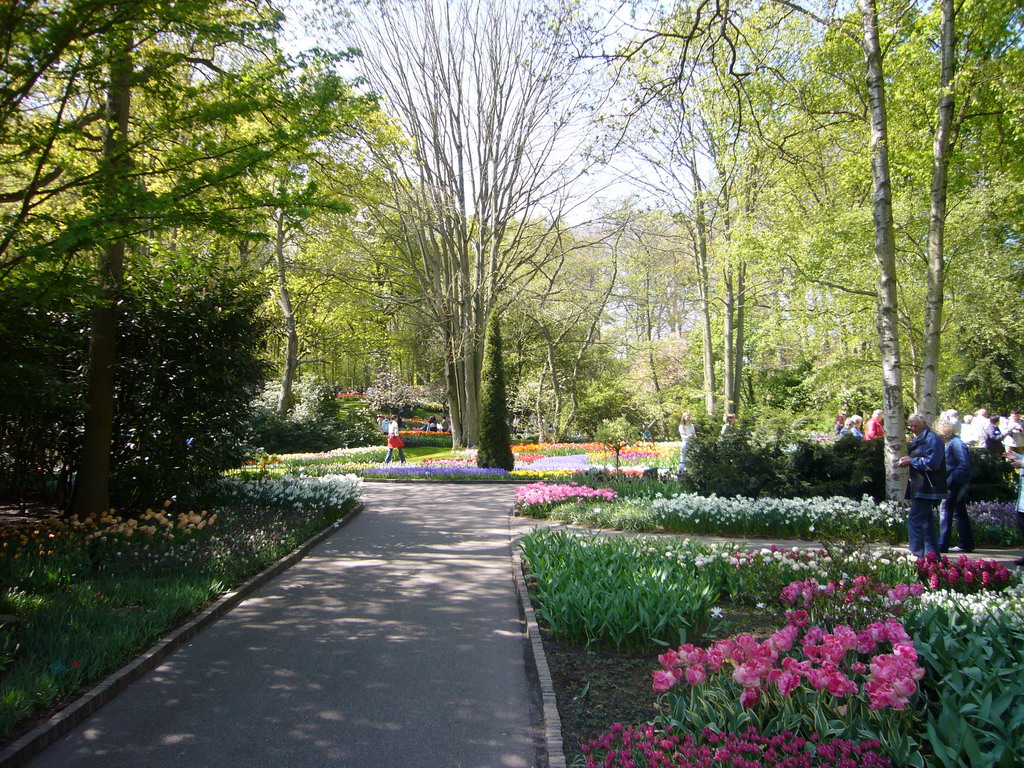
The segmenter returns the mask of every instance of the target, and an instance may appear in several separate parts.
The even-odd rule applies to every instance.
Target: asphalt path
[[[528,678],[525,641],[512,579],[507,511],[515,491],[507,485],[365,484],[363,513],[192,641],[27,764],[35,768],[108,768],[283,767],[524,768],[541,764],[539,696]]]

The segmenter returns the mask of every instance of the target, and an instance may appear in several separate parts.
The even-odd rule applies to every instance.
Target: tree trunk
[[[278,413],[284,417],[292,405],[292,392],[298,365],[298,338],[294,311],[287,282],[285,251],[286,232],[282,213],[278,212],[276,223],[275,242],[278,288],[278,303],[283,314],[286,345],[284,368],[281,381],[281,390],[277,407]]]
[[[954,45],[955,25],[955,12],[953,0],[940,0],[942,18],[940,36],[941,61],[940,88],[936,129],[933,144],[933,166],[930,193],[930,215],[928,235],[928,269],[919,400],[921,413],[929,422],[937,416],[937,384],[941,339],[944,281],[944,233],[947,205],[947,181],[954,107],[952,84],[955,73]]]
[[[695,197],[695,221],[696,231],[695,254],[698,277],[698,293],[701,305],[702,350],[706,412],[709,417],[714,414],[716,406],[714,360],[712,341],[710,286],[708,256],[707,228],[702,197],[703,191],[702,183],[696,168],[695,158],[691,165],[691,173],[694,181]]]
[[[881,49],[879,43],[877,10],[874,0],[860,0],[863,24],[864,48],[871,123],[871,164],[873,180],[873,215],[875,234],[874,251],[880,270],[877,292],[877,307],[876,318],[883,371],[883,408],[885,420],[885,457],[887,498],[898,499],[903,496],[905,472],[897,466],[898,459],[906,453],[901,366],[897,317],[897,292],[891,186],[888,151],[886,102]]]
[[[464,356],[462,360],[463,376],[463,403],[462,444],[467,447],[476,446],[478,441],[480,412],[479,408],[480,378],[482,359],[482,352],[475,339],[467,340]]]
[[[727,270],[724,275],[725,296],[723,358],[724,402],[727,413],[734,413],[736,400],[735,387],[736,382],[735,373],[735,348],[734,344],[735,298],[732,274]]]
[[[560,439],[562,400],[562,392],[561,383],[557,371],[555,356],[555,343],[547,326],[540,326],[546,342],[547,364],[551,374],[553,401],[553,440],[557,443]]]
[[[76,477],[71,509],[80,517],[110,509],[109,478],[115,403],[115,376],[120,296],[124,279],[125,241],[119,240],[104,247],[98,258],[100,293],[97,305],[92,311],[88,360],[82,453]],[[112,54],[101,165],[104,176],[102,197],[99,204],[112,206],[118,218],[122,216],[124,188],[130,160],[127,154],[132,72],[132,38],[117,39],[117,48]]]
[[[736,316],[735,321],[735,344],[733,356],[734,383],[732,389],[734,398],[728,407],[729,412],[738,413],[740,408],[744,363],[744,349],[745,341],[744,337],[745,315],[745,264],[741,263],[738,268],[735,307]]]

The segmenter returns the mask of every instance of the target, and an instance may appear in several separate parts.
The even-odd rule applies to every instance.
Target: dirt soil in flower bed
[[[639,724],[651,721],[660,714],[656,693],[652,689],[652,671],[658,668],[657,656],[661,651],[625,654],[603,649],[586,649],[554,641],[545,629],[541,633],[547,661],[554,686],[561,725],[564,752],[569,766],[583,765],[581,748],[584,744],[598,737],[616,723]],[[724,606],[724,621],[720,628],[718,637],[748,632],[762,638],[767,636],[780,626],[777,618],[745,608]],[[713,642],[715,638],[707,638],[702,644]]]

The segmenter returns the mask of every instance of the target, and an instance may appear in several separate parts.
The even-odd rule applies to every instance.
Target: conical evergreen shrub
[[[496,313],[492,312],[487,325],[481,380],[480,424],[477,463],[480,468],[498,468],[510,471],[514,468],[514,457],[512,452],[504,376],[502,344],[499,321]]]

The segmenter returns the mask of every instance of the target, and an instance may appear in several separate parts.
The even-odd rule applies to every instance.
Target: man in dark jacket
[[[938,554],[938,541],[935,523],[935,507],[947,494],[945,448],[941,439],[929,429],[922,416],[915,414],[908,419],[908,426],[915,436],[909,447],[909,455],[899,459],[899,466],[909,466],[910,473],[905,497],[911,501],[908,516],[908,541],[910,550],[916,557],[922,557],[931,552]]]

